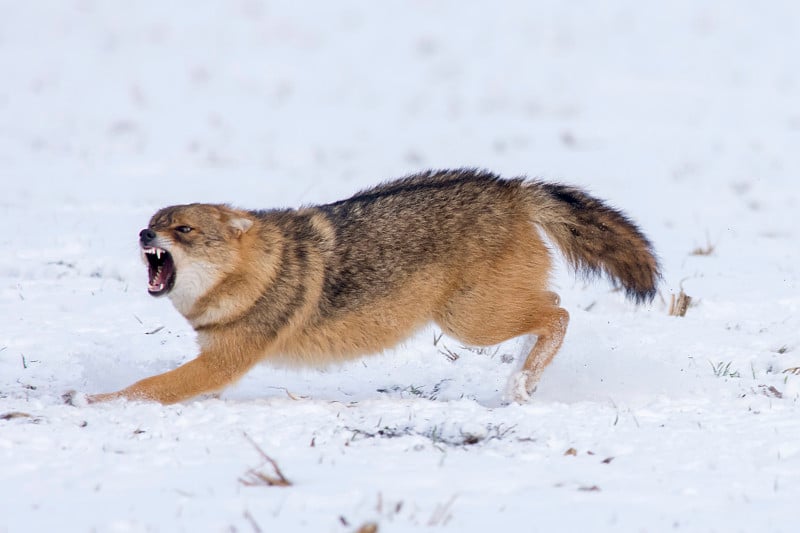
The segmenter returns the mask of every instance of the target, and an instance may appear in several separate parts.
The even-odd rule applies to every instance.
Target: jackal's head
[[[140,245],[149,275],[148,292],[154,296],[169,295],[178,310],[183,314],[187,314],[197,300],[235,268],[237,262],[241,237],[253,226],[253,219],[245,212],[233,209],[223,205],[199,204],[189,204],[169,207],[159,210],[151,219],[147,228],[142,230],[139,235]]]

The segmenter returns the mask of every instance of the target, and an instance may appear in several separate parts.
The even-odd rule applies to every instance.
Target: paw
[[[62,399],[65,404],[77,407],[85,407],[91,404],[109,401],[123,397],[118,393],[111,393],[90,395],[72,390],[66,392],[62,395]]]
[[[90,402],[90,401],[86,394],[82,393],[72,390],[71,390],[64,393],[61,398],[62,398],[63,403],[69,405],[77,407],[86,407]]]
[[[109,401],[117,399],[123,397],[120,393],[117,392],[113,393],[109,393],[90,395],[86,396],[86,401],[90,404]]]
[[[509,401],[521,404],[527,403],[531,400],[531,396],[536,389],[537,381],[532,374],[524,371],[519,371],[512,375],[508,383],[506,395]]]

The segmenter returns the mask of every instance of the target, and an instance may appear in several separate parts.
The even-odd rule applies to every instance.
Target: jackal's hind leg
[[[566,331],[570,316],[566,310],[555,306],[545,310],[541,310],[529,333],[537,335],[537,340],[527,357],[521,369],[510,377],[507,392],[510,400],[522,403],[529,401],[531,395],[535,390],[544,370],[561,347]]]
[[[465,291],[448,303],[435,319],[446,333],[468,344],[483,346],[496,344],[523,335],[537,335],[537,340],[527,357],[520,371],[512,376],[509,389],[511,400],[522,403],[528,401],[545,368],[551,361],[563,342],[569,319],[567,311],[559,307],[560,297],[554,292],[525,287],[521,282],[505,293],[493,290],[479,291]],[[504,287],[499,282],[492,287]]]

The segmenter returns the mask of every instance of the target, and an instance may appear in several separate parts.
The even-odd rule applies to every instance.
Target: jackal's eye
[[[184,225],[183,225],[175,227],[175,231],[176,231],[180,233],[184,233],[185,234],[190,232],[194,229],[192,227]]]

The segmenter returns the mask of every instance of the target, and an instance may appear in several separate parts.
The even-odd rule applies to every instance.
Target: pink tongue
[[[149,289],[156,291],[162,290],[165,286],[171,269],[167,262],[159,266],[156,272],[153,276],[149,283]]]
[[[161,281],[161,276],[156,276],[151,280],[149,284],[149,288],[154,291],[156,291],[160,290],[164,288],[164,284],[162,280]]]

